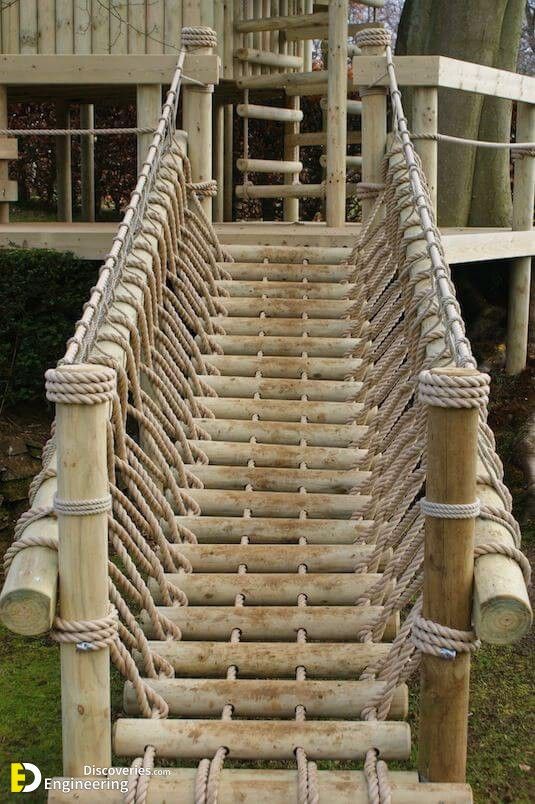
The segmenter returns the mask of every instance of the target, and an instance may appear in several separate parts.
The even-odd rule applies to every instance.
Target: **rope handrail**
[[[138,228],[163,154],[170,146],[176,125],[176,118],[186,50],[183,46],[179,54],[174,74],[162,110],[159,121],[122,221],[119,225],[113,240],[112,247],[100,271],[98,280],[93,289],[72,337],[69,342],[62,362],[67,363],[82,362],[86,357],[100,322],[102,312],[106,307]]]

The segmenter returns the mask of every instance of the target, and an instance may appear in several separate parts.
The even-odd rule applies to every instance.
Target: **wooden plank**
[[[395,56],[394,63],[399,86],[417,86],[444,87],[529,103],[535,103],[535,78],[500,69],[442,56]],[[388,86],[388,77],[385,73],[385,61],[383,56],[358,56],[353,59],[353,80],[355,85],[377,85]]]
[[[297,492],[303,487],[307,489],[307,493],[320,493],[339,494],[343,496],[352,496],[348,493],[366,486],[370,479],[370,472],[355,469],[351,470],[267,467],[241,467],[234,465],[216,465],[186,464],[187,469],[202,482],[205,490],[212,489],[219,490],[223,489],[240,490],[249,484],[254,491]]]
[[[149,0],[146,4],[147,27],[146,38],[146,52],[149,54],[160,54],[164,52],[164,0]]]
[[[232,355],[210,355],[209,362],[223,374],[230,375],[239,374],[252,376],[259,370],[265,377],[276,377],[299,378],[304,371],[311,379],[343,380],[351,373],[358,371],[362,366],[362,360],[358,358],[346,358],[342,360],[338,358],[318,357],[264,356]],[[237,299],[233,300],[248,303],[247,299]]]
[[[145,2],[129,2],[128,15],[128,53],[133,54],[146,54],[146,6]]]
[[[38,29],[37,0],[19,0],[19,18],[20,28],[19,32],[20,42],[20,52],[27,54],[34,54],[38,52]]]
[[[253,460],[256,466],[283,467],[291,467],[298,468],[303,461],[311,469],[323,469],[328,468],[349,469],[364,465],[367,458],[367,451],[354,448],[305,447],[294,445],[279,445],[255,444],[224,441],[193,440],[189,443],[197,447],[207,455],[211,463],[238,466],[246,465],[249,460]],[[176,448],[180,450],[180,444]]]
[[[202,513],[210,515],[238,515],[248,508],[254,516],[278,516],[287,517],[298,516],[303,512],[311,518],[320,517],[347,518],[363,513],[370,501],[369,495],[359,494],[296,493],[286,492],[218,490],[213,489],[188,489],[188,496],[198,504]],[[273,428],[273,423],[268,424]]]
[[[53,84],[70,85],[88,84],[103,85],[110,83],[110,76],[113,76],[113,83],[117,85],[132,84],[169,84],[176,66],[176,55],[112,55],[104,53],[98,60],[91,55],[14,55],[4,54],[0,56],[0,72],[4,83],[9,86],[32,84],[43,85]],[[217,83],[219,79],[219,60],[217,55],[202,55],[190,54],[186,56],[184,70],[185,74],[204,83]],[[63,23],[61,29],[66,39],[67,23]],[[72,39],[72,24],[69,32]]]
[[[308,331],[306,337],[278,336],[270,336],[264,333],[260,336],[248,335],[234,335],[230,334],[210,336],[211,342],[222,346],[225,354],[248,355],[256,354],[260,350],[266,355],[299,356],[305,351],[309,356],[331,357],[335,356],[344,357],[363,342],[359,339],[338,337],[334,338],[309,336]]]
[[[13,160],[18,159],[18,141],[13,138],[0,138],[0,159],[5,160]]]
[[[186,516],[176,518],[177,523],[194,532],[200,543],[237,543],[245,536],[254,544],[285,544],[296,543],[303,535],[310,544],[352,543],[356,540],[366,538],[373,523],[366,520],[354,520],[318,519],[305,521],[296,519],[260,517],[252,518],[216,516]]]
[[[56,52],[59,54],[72,54],[74,50],[74,33],[73,29],[74,15],[74,10],[72,0],[56,0]],[[35,57],[26,55],[17,57],[35,61]],[[53,59],[58,57],[38,56],[39,64],[41,59]],[[7,57],[3,56],[2,61]],[[1,69],[3,70],[3,64]]]
[[[4,179],[0,179],[0,203],[9,202],[14,202],[18,200],[18,186],[17,181],[13,180]]]
[[[110,50],[110,10],[108,5],[102,3],[101,0],[91,0],[91,16],[92,38],[92,47],[91,52],[97,54],[109,54]]]
[[[109,31],[109,40],[110,38],[109,52],[113,54],[128,54],[128,0],[110,0]]]
[[[177,54],[180,48],[182,21],[182,4],[181,0],[165,0],[164,5],[164,33],[163,37],[164,43],[164,53]],[[218,41],[220,38],[220,33],[218,30]],[[221,47],[221,41],[219,41],[219,47]],[[222,5],[219,2],[218,7]]]
[[[328,23],[328,13],[321,13],[310,14],[272,17],[259,18],[248,20],[243,20],[235,24],[235,31],[242,33],[251,33],[275,30],[288,30],[305,26],[310,27],[325,27]]]
[[[233,715],[240,718],[268,716],[282,718],[293,718],[297,704],[304,705],[308,717],[332,717],[347,718],[349,713],[357,716],[370,699],[381,694],[385,687],[384,682],[311,680],[307,681],[277,680],[266,682],[248,679],[231,680],[195,679],[146,679],[146,683],[160,694],[169,704],[171,713],[187,717],[217,717],[227,701],[233,706]],[[389,714],[389,719],[403,719],[408,708],[408,691],[405,684],[396,689]],[[124,708],[127,715],[140,715],[134,688],[126,683],[124,690]]]
[[[74,0],[73,9],[74,43],[74,52],[77,54],[91,54],[92,46],[92,31],[90,5],[89,0]],[[40,53],[50,53],[54,51],[54,46],[51,47],[41,48]]]
[[[303,379],[273,379],[254,376],[249,377],[210,375],[202,375],[201,380],[216,391],[218,396],[230,396],[251,397],[256,394],[265,399],[289,399],[300,400],[305,393],[309,400],[342,401],[352,401],[359,397],[363,384],[352,380],[334,381]],[[322,322],[333,321],[330,319],[317,319]],[[279,319],[272,319],[275,324]]]
[[[220,745],[226,746],[234,759],[266,759],[293,760],[296,746],[301,746],[309,759],[363,759],[370,746],[376,747],[384,759],[408,759],[410,754],[410,729],[407,723],[370,721],[364,722],[316,721],[305,722],[287,721],[226,721],[121,719],[115,723],[114,750],[119,756],[138,756],[147,744],[153,745],[162,759],[179,757],[200,759],[206,756],[213,756]]]

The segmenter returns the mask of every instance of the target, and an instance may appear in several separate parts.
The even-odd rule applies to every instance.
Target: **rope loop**
[[[102,497],[83,500],[63,500],[54,495],[54,510],[56,514],[60,514],[64,516],[89,516],[109,512],[112,507],[112,499],[110,493]]]
[[[70,621],[56,616],[54,623],[54,627],[50,634],[51,638],[57,642],[65,644],[74,643],[78,651],[86,652],[100,650],[110,646],[118,640],[118,616],[116,608],[110,604],[107,615],[98,619],[92,620]]]
[[[93,405],[111,401],[114,397],[116,386],[116,380],[115,371],[109,367],[83,364],[63,365],[57,368],[50,369],[45,373],[47,398],[50,402],[68,404],[80,404]]]
[[[209,27],[201,26],[182,27],[182,43],[183,47],[190,51],[200,48],[206,47],[217,48],[217,35],[216,31]]]
[[[418,615],[412,624],[411,640],[418,651],[446,660],[454,660],[459,653],[472,653],[480,647],[480,642],[473,631],[467,631],[451,628]]]
[[[356,35],[355,40],[358,47],[374,46],[375,47],[388,47],[391,43],[391,34],[386,29],[377,27],[378,28],[370,28],[359,31]]]
[[[213,197],[217,196],[218,190],[217,180],[206,180],[208,181],[196,182],[191,182],[187,183],[187,188],[199,196],[208,197]]]
[[[355,196],[360,200],[369,199],[373,200],[377,198],[380,193],[384,190],[385,185],[381,183],[359,182],[356,186]]]
[[[444,519],[471,519],[480,516],[481,504],[479,499],[471,503],[457,504],[442,503],[430,501],[423,497],[420,501],[420,507],[423,514],[429,517]]]
[[[474,408],[485,407],[488,403],[490,387],[490,376],[482,373],[476,373],[469,375],[459,375],[441,374],[424,369],[419,376],[419,400],[422,404],[447,408]]]

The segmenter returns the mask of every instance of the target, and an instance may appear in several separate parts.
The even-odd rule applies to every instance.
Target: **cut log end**
[[[46,633],[51,629],[55,611],[55,603],[48,594],[32,589],[21,588],[3,594],[0,600],[0,620],[6,628],[15,633],[26,636],[38,636]]]
[[[485,642],[493,644],[510,644],[516,642],[526,635],[532,625],[533,617],[531,609],[524,600],[509,595],[505,596],[494,597],[481,606],[476,606],[474,612],[474,624],[478,638]]]

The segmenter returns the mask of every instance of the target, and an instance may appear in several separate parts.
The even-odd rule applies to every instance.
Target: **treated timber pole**
[[[362,103],[362,118],[361,122],[362,130],[362,183],[374,185],[382,183],[382,162],[386,148],[387,132],[387,99],[385,87],[376,86],[372,87],[359,87]],[[368,45],[363,42],[360,46],[364,56],[384,55],[384,46]],[[374,204],[374,197],[362,198],[362,222],[368,219]]]
[[[417,134],[436,135],[438,131],[438,89],[434,87],[414,87],[412,105],[413,129]],[[437,202],[438,141],[431,139],[419,139],[414,135],[415,148],[421,159],[424,173],[426,177],[433,208],[436,215]]]
[[[516,258],[512,264],[509,291],[509,299],[506,360],[506,372],[511,375],[518,374],[526,367],[529,323],[531,271],[531,256]],[[514,162],[513,211],[512,230],[531,230],[533,223],[533,213],[535,182],[535,156],[526,154],[517,156]],[[517,142],[533,142],[535,138],[535,106],[518,102],[516,137]]]
[[[290,122],[284,124],[284,157],[284,161],[299,162],[300,149],[291,138],[299,133],[300,122]],[[283,199],[283,215],[284,221],[295,222],[299,220],[299,199],[292,197]],[[300,100],[298,97],[288,98],[287,104],[290,109],[298,111],[300,108]],[[294,184],[299,182],[299,172],[284,176],[284,184]]]
[[[55,140],[56,146],[56,180],[57,202],[57,220],[63,222],[72,222],[72,186],[71,163],[71,136],[56,136]],[[68,103],[63,100],[57,100],[55,105],[56,109],[56,124],[59,129],[70,129],[70,113]]]
[[[7,85],[0,85],[0,128],[8,129],[8,124]],[[0,141],[0,195],[2,191],[1,187],[4,182],[7,189],[8,175],[8,160],[2,157],[1,152],[4,148],[7,150],[9,140],[1,138]],[[0,223],[9,223],[9,202],[0,202]]]
[[[222,103],[218,103],[214,108],[213,125],[213,141],[214,145],[213,156],[213,174],[217,183],[217,194],[214,198],[213,209],[213,216],[214,222],[222,222],[224,218],[225,173],[224,169],[225,147],[224,135],[225,131],[225,124],[224,117],[225,107]]]
[[[94,164],[94,135],[86,135],[81,138],[81,215],[83,221],[94,222],[95,218],[95,187]],[[93,104],[81,104],[80,109],[80,128],[85,129],[94,128],[94,108]]]
[[[153,131],[156,129],[161,112],[162,102],[162,98],[161,85],[153,84],[144,84],[136,86],[137,106],[137,124],[138,128],[149,128]],[[137,143],[137,159],[138,175],[141,170],[149,148],[153,138],[153,133],[138,134]]]
[[[465,782],[470,666],[470,652],[460,652],[447,658],[423,652],[420,697],[419,750],[419,770],[422,781]],[[425,545],[423,601],[423,617],[440,625],[470,632],[474,563],[475,515],[468,518],[444,518],[427,515],[425,521]],[[427,406],[427,467],[426,498],[428,502],[450,505],[469,504],[476,500],[476,477],[478,422],[478,407],[443,407],[431,403]],[[456,381],[479,376],[476,369],[449,367],[432,370],[431,375]]]
[[[60,622],[56,626],[62,633],[61,621],[101,621],[109,615],[108,581],[108,533],[106,499],[109,495],[106,430],[115,381],[114,372],[108,367],[92,365],[74,365],[47,372],[47,397],[56,403],[56,425],[58,465],[56,508],[59,534],[59,575],[60,581],[59,610]],[[111,761],[111,728],[109,646],[92,650],[81,636],[79,642],[61,641],[62,736],[64,775],[82,776],[85,763],[109,768]],[[84,501],[91,513],[82,513]],[[97,386],[93,381],[96,374],[101,380]]]
[[[346,108],[347,96],[347,70],[348,0],[333,0],[329,3],[328,76],[327,117],[327,158],[326,181],[326,220],[328,226],[343,226],[345,222],[346,198],[345,186],[346,180],[347,118]]]
[[[224,221],[232,221],[233,215],[233,172],[234,168],[233,149],[234,106],[229,104],[224,106],[224,141],[225,145],[224,158]]]

